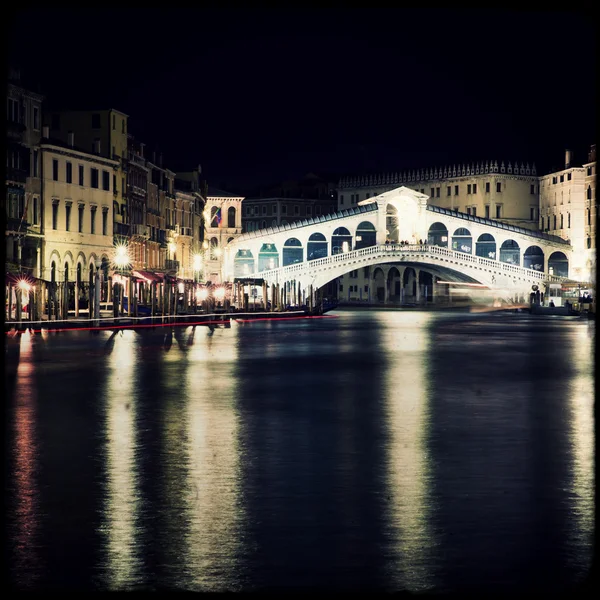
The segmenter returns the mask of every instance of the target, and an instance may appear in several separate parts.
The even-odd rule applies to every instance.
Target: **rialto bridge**
[[[263,279],[271,289],[270,298],[281,299],[280,290],[287,290],[287,299],[294,298],[299,304],[313,298],[319,288],[344,274],[363,267],[386,265],[384,276],[389,273],[389,264],[393,262],[403,282],[405,270],[418,280],[419,272],[426,272],[439,279],[481,284],[500,297],[529,296],[531,286],[563,281],[567,278],[572,249],[569,243],[561,238],[496,221],[428,205],[426,196],[404,186],[361,202],[357,207],[283,226],[263,229],[241,235],[225,248],[223,268],[225,279],[246,278]]]

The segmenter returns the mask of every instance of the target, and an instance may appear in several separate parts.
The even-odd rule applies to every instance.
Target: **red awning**
[[[154,282],[161,283],[164,278],[164,274],[160,273],[155,273],[147,271],[132,271],[132,275],[137,278],[144,279],[149,282]]]

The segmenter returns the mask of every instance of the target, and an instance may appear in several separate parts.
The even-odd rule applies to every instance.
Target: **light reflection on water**
[[[8,535],[12,583],[19,588],[69,581],[69,572],[95,573],[88,586],[112,589],[167,587],[203,591],[242,590],[274,586],[438,590],[458,589],[466,576],[472,589],[485,591],[491,583],[520,589],[519,576],[531,584],[542,571],[552,588],[554,573],[562,585],[581,579],[589,568],[593,527],[593,323],[544,321],[522,316],[452,316],[427,313],[340,312],[339,319],[252,323],[211,331],[204,327],[97,335],[73,333],[30,338],[28,333],[7,342],[7,361],[15,376],[7,381],[7,401],[11,412]],[[58,478],[65,462],[40,460],[40,449],[67,438],[64,456],[94,449],[80,436],[66,436],[74,414],[101,442],[94,483],[81,469],[89,469],[89,460],[69,463],[69,482],[87,481],[86,495],[97,499],[100,537],[78,556],[84,536],[64,538],[66,562],[55,554],[62,521],[51,513],[61,501],[77,511],[69,489],[55,488],[42,509],[38,502],[40,470],[46,482]],[[102,406],[100,412],[75,412],[90,381],[98,382],[90,395]],[[38,423],[38,405],[63,416]],[[59,386],[67,375],[77,395]]]
[[[137,336],[132,330],[104,334],[107,370],[104,397],[106,402],[105,419],[106,468],[107,474],[105,481],[107,487],[104,509],[102,513],[103,520],[99,530],[106,536],[106,554],[105,563],[107,587],[112,590],[126,589],[141,583],[141,562],[138,530],[139,506],[139,479],[136,455],[139,450],[135,437],[135,425],[138,399],[136,392],[136,365],[140,358],[137,345]]]

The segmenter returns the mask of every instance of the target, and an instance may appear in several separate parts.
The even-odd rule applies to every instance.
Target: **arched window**
[[[313,233],[310,237],[308,241],[307,248],[307,260],[312,260],[325,257],[327,256],[327,241],[324,235],[320,233]]]
[[[544,267],[544,254],[541,248],[537,246],[529,246],[525,251],[523,257],[523,267],[528,269],[532,269],[538,271],[543,271]]]
[[[352,237],[349,231],[344,227],[339,227],[333,232],[331,241],[332,255],[340,253],[346,251],[352,250]]]
[[[296,238],[290,238],[285,241],[283,249],[283,267],[291,264],[298,263],[303,261],[303,250],[302,243]]]
[[[266,220],[262,220],[261,223],[261,228],[264,229],[267,227],[266,222]]]
[[[272,221],[272,227],[276,227],[277,225],[277,221],[278,220],[274,219]]]
[[[355,249],[359,249],[376,245],[376,227],[370,222],[366,221],[360,223],[357,228],[355,238]]]
[[[557,214],[553,215],[553,229],[556,230],[557,228]]]
[[[476,255],[480,257],[486,258],[492,260],[496,260],[496,244],[495,240],[493,236],[489,234],[481,234],[477,240],[476,245]]]
[[[500,252],[500,261],[506,263],[515,265],[520,266],[520,248],[518,244],[513,240],[507,240],[501,245]]]
[[[51,282],[54,284],[56,281],[56,265],[55,261],[52,261],[51,266]]]
[[[218,240],[216,237],[212,237],[210,241],[210,258],[214,260],[218,258],[219,254],[219,245]]]
[[[561,212],[560,219],[560,228],[563,229],[564,225],[564,216]]]
[[[254,258],[251,250],[241,249],[236,254],[234,258],[234,277],[243,277],[248,275],[254,272]]]
[[[589,227],[591,224],[591,212],[589,208],[587,210],[587,223]]]
[[[591,200],[592,198],[592,193],[591,186],[588,186],[587,191],[587,199]]]
[[[568,260],[566,256],[563,252],[558,251],[551,254],[548,260],[548,269],[549,273],[557,276],[568,277]]]
[[[69,281],[69,266],[68,262],[65,262],[64,267],[64,281],[67,282]]]
[[[469,230],[465,228],[458,228],[454,233],[452,239],[452,250],[465,253],[472,254],[472,238],[471,234]]]
[[[235,228],[236,226],[236,211],[235,207],[230,207],[228,210],[228,227],[231,228]]]
[[[212,206],[210,216],[211,214],[210,227],[219,227],[221,220],[220,208],[216,206]]]
[[[259,251],[258,264],[258,271],[271,270],[279,267],[279,257],[277,247],[272,243],[264,243]]]
[[[428,231],[428,245],[435,245],[443,247],[448,247],[448,231],[445,225],[440,222],[436,222],[431,225]]]

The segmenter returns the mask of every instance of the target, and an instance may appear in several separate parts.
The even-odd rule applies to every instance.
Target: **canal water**
[[[28,333],[6,339],[6,395],[5,565],[7,581],[16,589],[253,591],[269,589],[378,590],[457,592],[570,591],[589,574],[593,552],[594,502],[593,354],[595,327],[594,322],[513,314],[458,314],[359,310],[330,312],[331,318],[250,322],[212,331],[204,327],[108,332]]]

